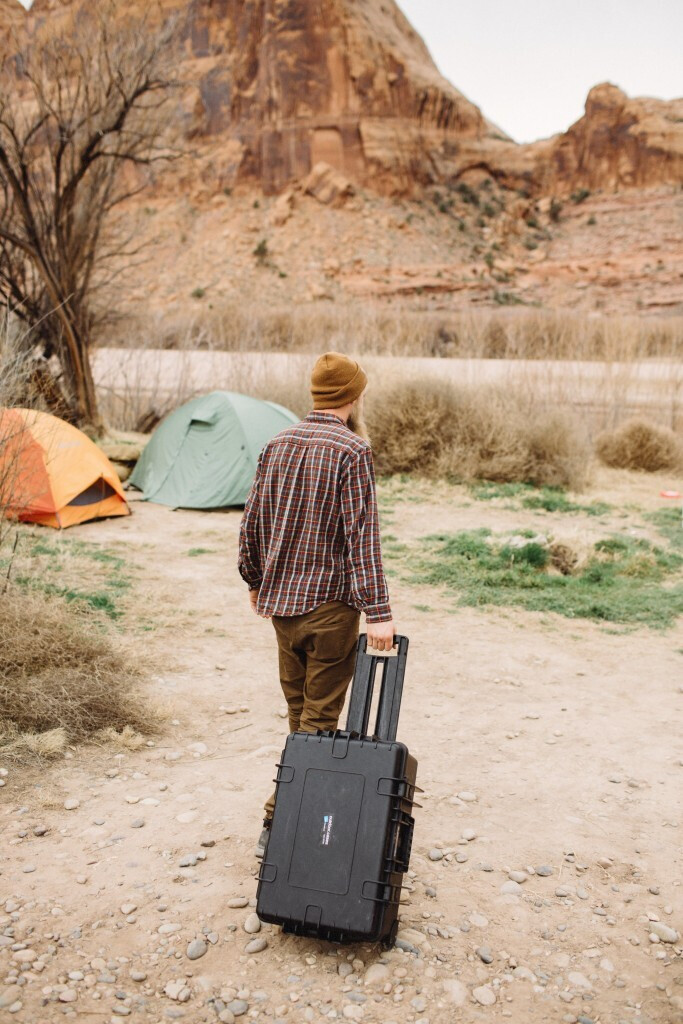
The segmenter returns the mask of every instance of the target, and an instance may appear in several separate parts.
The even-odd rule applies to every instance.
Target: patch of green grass
[[[195,557],[200,556],[206,554],[213,554],[215,550],[199,547],[189,549],[187,553],[188,557]]]
[[[673,507],[662,508],[650,513],[645,513],[644,518],[655,526],[659,533],[664,537],[677,549],[683,549],[683,522],[680,507]]]
[[[640,625],[656,628],[668,628],[683,612],[682,555],[674,550],[653,545],[643,539],[609,537],[596,543],[593,555],[576,575],[564,576],[551,571],[549,553],[545,546],[533,541],[523,546],[512,546],[506,536],[494,536],[490,530],[483,528],[450,534],[435,534],[424,538],[406,551],[388,554],[394,572],[409,584],[441,586],[456,593],[460,606],[515,606],[538,612],[553,612],[569,618],[584,618],[632,627]]]
[[[497,483],[489,481],[479,481],[469,487],[476,500],[489,500],[499,498],[521,498],[521,507],[554,513],[576,514],[581,513],[593,516],[602,516],[612,511],[612,506],[606,503],[597,501],[589,504],[582,504],[571,501],[562,489],[550,487],[537,488],[532,485],[523,483]]]
[[[126,571],[130,568],[124,559],[109,549],[70,537],[53,541],[42,536],[26,533],[24,537],[20,556],[13,579],[24,588],[63,598],[67,602],[100,612],[111,620],[122,618],[121,598],[130,589],[131,581]],[[85,580],[87,585],[79,585]]]

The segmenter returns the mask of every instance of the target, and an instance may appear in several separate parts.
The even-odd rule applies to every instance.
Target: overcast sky
[[[648,95],[667,99],[683,97],[683,0],[475,0],[397,0],[400,7],[425,40],[441,72],[491,119],[518,142],[532,141],[562,131],[582,115],[588,89],[599,82],[612,81],[630,95]]]

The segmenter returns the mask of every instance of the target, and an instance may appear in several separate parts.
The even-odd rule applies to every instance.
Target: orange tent
[[[80,430],[51,415],[31,410],[14,408],[0,410],[0,506],[8,517],[58,528],[66,527],[96,518],[130,514],[118,475],[103,452]]]

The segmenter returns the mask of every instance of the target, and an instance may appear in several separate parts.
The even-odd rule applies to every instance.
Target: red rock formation
[[[579,188],[613,190],[625,187],[642,187],[683,183],[683,99],[668,101],[649,98],[630,98],[615,85],[604,83],[594,87],[587,97],[584,116],[564,133],[551,140],[550,152],[540,150],[536,170],[539,185],[547,192],[572,192]]]

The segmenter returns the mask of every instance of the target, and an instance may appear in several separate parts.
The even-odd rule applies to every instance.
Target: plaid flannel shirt
[[[367,622],[389,621],[392,617],[382,561],[374,469],[371,448],[338,417],[330,413],[312,412],[303,421],[281,432],[263,448],[241,522],[239,544],[239,572],[251,589],[258,589],[257,610],[260,615],[294,616],[305,613],[328,601],[342,601],[366,613]]]

